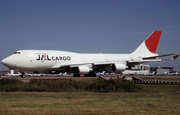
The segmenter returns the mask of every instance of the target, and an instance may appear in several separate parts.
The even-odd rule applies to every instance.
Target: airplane
[[[24,73],[23,74],[27,77],[38,77],[42,75],[43,74],[34,73],[30,74],[26,72]]]
[[[173,54],[175,53],[170,54],[160,55],[157,54],[156,51],[162,31],[154,31],[147,37],[134,52],[127,54],[105,54],[99,53],[101,54],[95,53],[97,54],[89,53],[79,53],[63,51],[51,50],[20,50],[2,60],[1,63],[6,66],[13,69],[18,69],[23,72],[24,71],[28,70],[33,71],[46,71],[60,73],[66,72],[70,73],[74,73],[73,75],[74,77],[78,77],[82,74],[84,74],[84,76],[96,76],[95,72],[98,71],[104,71],[109,73],[114,72],[121,72],[126,70],[129,69],[135,65],[137,65],[148,62],[154,62],[168,60],[175,60],[179,55]],[[159,57],[169,56],[172,55],[176,55],[169,59],[159,59]],[[22,77],[26,77],[25,74],[22,74]]]
[[[60,76],[66,76],[67,74],[67,72],[63,73],[59,73],[62,75]]]
[[[141,76],[142,75],[146,75],[148,73],[136,73],[136,75]]]
[[[105,71],[101,72],[96,73],[96,76],[104,76],[105,72]]]
[[[27,74],[30,75],[32,77],[38,77],[42,75],[40,74],[32,73],[34,74]]]
[[[41,76],[48,76],[48,74],[46,73],[42,73]]]
[[[53,74],[53,76],[61,76],[61,73],[57,74]]]
[[[146,73],[143,75],[150,75],[148,76],[152,75],[155,75],[156,72],[155,71],[151,73]]]
[[[63,73],[55,74],[52,75],[56,76],[66,76],[67,74],[67,72]]]
[[[21,73],[18,72],[18,74],[13,74],[8,73],[6,74],[5,72],[5,76],[17,77],[22,75],[21,74]]]
[[[167,71],[165,72],[160,72],[155,75],[167,75],[168,72]]]
[[[168,73],[168,75],[178,75],[180,73],[177,71],[173,73]]]

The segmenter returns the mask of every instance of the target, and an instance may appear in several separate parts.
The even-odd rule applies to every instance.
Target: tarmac
[[[110,79],[119,78],[123,78],[123,76],[117,76],[107,75],[103,76],[89,77],[83,77],[85,76],[78,77],[74,77],[70,75],[66,76],[47,76],[31,77],[24,77],[26,78],[17,77],[1,76],[0,79],[5,78],[15,78],[24,82],[28,82],[32,79],[50,79],[48,80],[52,79],[50,80],[55,79],[67,79],[82,80],[95,79],[102,78],[107,80]],[[132,80],[134,79],[130,80],[135,83],[152,83],[156,81],[157,82],[159,81],[157,80],[162,81],[164,81],[168,79],[168,81],[172,81],[176,82],[180,81],[180,75],[176,76],[168,76],[164,75],[166,76],[126,76],[129,77],[133,77],[137,79]],[[139,82],[140,81],[142,82]]]

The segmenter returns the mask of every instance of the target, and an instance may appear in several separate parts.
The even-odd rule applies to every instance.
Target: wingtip
[[[179,56],[180,55],[175,55],[173,58],[174,60],[178,58]]]

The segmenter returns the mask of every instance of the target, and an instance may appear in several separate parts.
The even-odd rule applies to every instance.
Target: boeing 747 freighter
[[[36,71],[47,71],[56,73],[65,72],[71,72],[75,74],[72,76],[80,76],[80,74],[84,74],[84,76],[93,76],[97,75],[94,73],[103,71],[108,72],[121,72],[127,69],[130,69],[132,66],[148,62],[153,62],[167,60],[174,60],[180,55],[170,54],[163,55],[159,55],[156,53],[157,46],[161,35],[161,31],[154,31],[135,51],[129,54],[105,54],[99,53],[101,54],[83,53],[79,53],[63,51],[47,50],[21,50],[17,51],[12,55],[4,59],[3,59],[1,63],[6,66],[13,69],[18,69],[22,71],[22,72],[27,70]],[[159,59],[159,57],[169,56],[170,55],[175,55],[171,58],[167,59]],[[22,74],[23,77],[25,77],[25,74]]]

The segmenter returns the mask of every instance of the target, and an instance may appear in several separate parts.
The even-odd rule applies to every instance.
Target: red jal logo
[[[65,60],[70,61],[71,59],[71,57],[69,56],[53,56],[49,57],[49,55],[48,55],[45,53],[41,55],[38,55],[38,58],[36,59],[37,61],[42,60],[43,63],[45,60],[51,60],[55,61],[62,60],[67,61]]]

